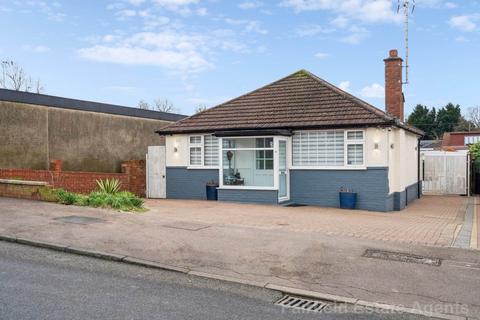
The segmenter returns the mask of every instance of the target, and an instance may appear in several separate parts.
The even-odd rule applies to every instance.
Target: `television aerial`
[[[408,84],[409,80],[408,81],[409,69],[409,20],[410,14],[413,14],[415,7],[415,0],[398,0],[397,14],[398,13],[402,12],[403,16],[404,14],[405,40],[405,82],[402,84]]]

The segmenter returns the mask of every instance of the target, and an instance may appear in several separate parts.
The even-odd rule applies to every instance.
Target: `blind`
[[[348,144],[347,147],[347,164],[350,165],[362,165],[363,163],[363,145],[361,144]]]
[[[300,131],[295,133],[293,137],[293,152],[292,157],[294,166],[344,166],[344,131],[328,130],[330,131]]]
[[[200,147],[190,147],[190,165],[201,165],[202,163],[202,148]]]
[[[217,166],[218,164],[219,151],[218,144],[218,138],[210,135],[205,135],[204,138],[204,165],[207,166]]]

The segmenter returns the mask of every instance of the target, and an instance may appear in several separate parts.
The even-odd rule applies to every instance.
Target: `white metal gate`
[[[469,176],[468,155],[466,151],[453,152],[435,151],[427,151],[422,154],[423,164],[423,193],[429,194],[457,194],[461,195],[468,194],[469,182]]]
[[[146,193],[148,198],[166,198],[166,179],[165,156],[165,146],[148,146],[148,152],[146,156],[147,182],[147,188]]]

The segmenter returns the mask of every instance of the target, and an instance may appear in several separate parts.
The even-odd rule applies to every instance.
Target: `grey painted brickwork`
[[[172,199],[206,199],[206,183],[211,180],[218,181],[218,170],[214,169],[188,169],[185,167],[166,167],[166,197]]]
[[[278,204],[278,190],[246,190],[224,189],[218,189],[218,200],[221,201],[238,202],[249,203],[272,204]]]
[[[357,208],[361,209],[379,211],[388,211],[387,203],[389,190],[388,181],[388,167],[373,167],[366,170],[290,170],[291,181],[290,185],[291,201],[295,203],[333,207],[339,207],[339,192],[340,188],[347,188],[358,193],[357,198]]]
[[[392,202],[387,205],[390,209],[389,211],[395,210],[396,211],[403,210],[407,206],[418,198],[418,194],[419,186],[421,188],[421,182],[419,183],[415,183],[407,187],[404,191],[400,192],[395,192],[389,195],[388,198]]]

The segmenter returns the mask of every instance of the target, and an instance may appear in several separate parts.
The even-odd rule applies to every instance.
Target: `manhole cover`
[[[163,225],[163,227],[170,228],[186,230],[191,231],[196,231],[204,229],[209,227],[209,225],[202,224],[198,223],[193,223],[189,222],[177,221],[179,222],[174,222],[167,224]]]
[[[297,309],[305,311],[314,312],[318,312],[322,310],[327,304],[325,302],[298,297],[286,295],[279,300],[274,304],[283,307]]]
[[[406,253],[385,251],[372,249],[367,249],[362,256],[372,258],[402,262],[424,264],[434,266],[441,266],[441,258],[433,258],[429,257],[410,254]]]
[[[79,216],[73,215],[71,216],[67,216],[55,218],[53,219],[55,220],[68,223],[81,224],[85,224],[83,225],[89,224],[105,222],[106,220],[98,218],[85,216]]]

